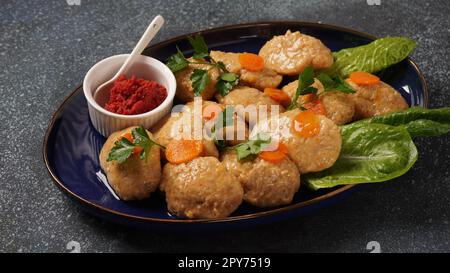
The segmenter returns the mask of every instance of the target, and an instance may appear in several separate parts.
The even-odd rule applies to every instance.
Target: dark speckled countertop
[[[366,0],[340,1],[317,0],[311,1],[146,1],[96,1],[80,0],[80,5],[68,5],[66,0],[44,1],[23,1],[1,0],[0,5],[0,90],[1,97],[0,112],[1,150],[0,169],[0,252],[69,252],[66,248],[69,241],[79,242],[82,252],[142,252],[202,251],[207,252],[230,251],[255,252],[367,252],[366,246],[369,241],[378,241],[383,252],[450,252],[450,136],[417,140],[421,158],[409,173],[391,182],[364,186],[342,201],[301,218],[246,230],[205,234],[180,234],[136,231],[104,222],[85,213],[56,187],[48,175],[42,159],[42,142],[45,130],[53,112],[69,93],[82,82],[85,73],[94,63],[110,55],[129,52],[153,16],[161,13],[167,20],[162,32],[157,36],[159,40],[186,33],[229,24],[267,20],[299,20],[334,24],[367,32],[377,36],[400,35],[414,38],[420,44],[412,56],[424,73],[429,85],[431,107],[449,106],[450,6],[447,1],[406,1],[380,0],[380,5],[368,5]]]

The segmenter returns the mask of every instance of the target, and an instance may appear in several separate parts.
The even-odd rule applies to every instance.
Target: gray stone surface
[[[49,1],[19,1],[1,0],[0,5],[0,90],[1,97],[0,108],[1,153],[0,162],[0,251],[17,252],[67,252],[66,245],[72,239],[80,243],[82,252],[134,252],[138,251],[159,252],[183,251],[304,252],[367,252],[366,245],[368,241],[379,241],[384,252],[450,252],[450,219],[449,136],[419,140],[420,160],[408,174],[391,182],[364,186],[341,202],[301,218],[240,231],[193,235],[137,231],[109,224],[86,214],[54,186],[46,171],[42,158],[42,138],[52,113],[74,87],[80,84],[86,71],[98,60],[114,54],[129,52],[151,18],[160,12],[166,19],[166,24],[158,40],[185,33],[228,24],[266,20],[293,20],[318,21],[353,28],[376,35],[403,35],[415,39],[420,45],[412,55],[426,76],[431,92],[431,107],[450,106],[449,85],[449,1],[395,1],[381,0],[381,6],[368,6],[365,0],[343,1],[149,1],[93,1],[81,0],[81,6],[69,6],[65,0]]]

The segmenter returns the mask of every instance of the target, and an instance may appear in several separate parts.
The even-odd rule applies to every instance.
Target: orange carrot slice
[[[278,143],[278,146],[276,150],[272,151],[264,151],[258,154],[259,157],[264,160],[270,162],[274,163],[278,163],[282,161],[286,156],[288,151],[287,150],[286,146],[282,143]]]
[[[291,131],[295,134],[301,137],[306,137],[304,138],[312,137],[319,134],[320,132],[320,120],[317,114],[309,110],[307,110],[300,113],[292,120],[291,127]]]
[[[260,71],[264,68],[264,62],[263,58],[255,54],[251,53],[242,53],[240,54],[239,55],[239,62],[244,69],[255,72]]]
[[[304,104],[304,108],[311,111],[316,114],[321,115],[326,115],[326,110],[324,105],[322,101],[317,95],[313,94],[306,94],[308,95],[304,95],[302,98]]]
[[[199,156],[203,153],[203,145],[202,141],[196,140],[172,140],[167,146],[165,150],[165,154],[166,158],[170,163],[177,164],[185,163],[190,161]]]
[[[290,97],[282,90],[274,88],[265,88],[264,91],[264,93],[272,99],[285,106],[289,105],[291,101]]]
[[[203,118],[206,120],[213,120],[217,118],[218,116],[223,110],[221,106],[214,104],[206,106],[203,109]]]
[[[350,74],[349,79],[356,84],[361,85],[374,85],[379,83],[380,81],[379,77],[369,73],[361,71],[357,71],[359,72],[354,72]]]

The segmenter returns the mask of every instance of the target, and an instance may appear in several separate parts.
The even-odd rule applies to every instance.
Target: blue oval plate
[[[144,228],[148,227],[203,230],[215,227],[239,227],[278,220],[303,214],[315,208],[329,203],[350,190],[354,186],[344,186],[312,192],[304,187],[298,192],[291,205],[269,210],[263,210],[244,204],[228,218],[216,220],[189,220],[177,219],[168,213],[163,193],[156,193],[146,201],[136,202],[124,202],[116,199],[106,185],[102,176],[98,158],[99,152],[105,140],[93,127],[89,118],[87,105],[81,85],[69,95],[55,113],[48,127],[44,141],[44,160],[51,176],[60,189],[86,208],[89,212],[108,220]],[[276,35],[284,34],[288,29],[301,32],[318,38],[333,51],[366,44],[376,37],[352,30],[329,25],[301,22],[265,22],[228,26],[200,32],[211,49],[239,52],[257,52],[266,41]],[[398,90],[411,105],[420,105],[426,107],[428,102],[427,87],[421,72],[412,60],[408,59],[380,73],[383,80]],[[143,54],[165,61],[169,56],[175,53],[177,44],[187,55],[191,54],[186,39],[187,34],[160,43],[147,48]]]

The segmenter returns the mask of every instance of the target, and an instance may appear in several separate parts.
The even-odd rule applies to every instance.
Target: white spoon
[[[94,99],[100,106],[104,106],[109,99],[109,92],[114,82],[121,75],[125,75],[129,69],[141,54],[142,52],[158,32],[164,23],[164,18],[158,14],[153,20],[148,27],[136,45],[131,53],[120,68],[113,78],[106,82],[100,85],[96,90],[94,94]]]

